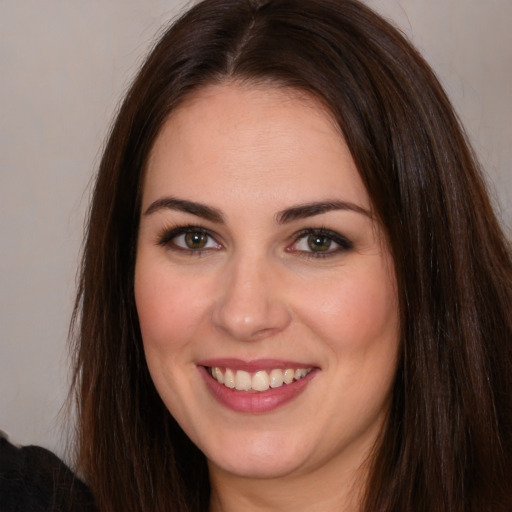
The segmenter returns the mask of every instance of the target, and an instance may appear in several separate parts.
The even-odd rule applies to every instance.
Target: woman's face
[[[202,89],[171,115],[155,142],[145,177],[135,273],[135,296],[148,366],[156,388],[172,415],[207,457],[211,472],[261,478],[355,470],[368,454],[386,417],[396,365],[398,338],[397,296],[393,265],[381,227],[372,216],[369,198],[345,143],[330,117],[316,100],[287,89],[227,84]]]

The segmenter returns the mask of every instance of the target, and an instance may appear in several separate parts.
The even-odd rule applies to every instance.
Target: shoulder
[[[53,453],[41,447],[35,446],[17,447],[10,443],[5,435],[0,430],[0,512],[30,511],[35,512],[68,512],[95,511],[93,498],[86,485],[74,475],[72,471]]]

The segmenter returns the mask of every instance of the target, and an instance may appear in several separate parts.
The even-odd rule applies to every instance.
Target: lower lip
[[[306,376],[299,380],[289,384],[285,384],[278,388],[270,388],[269,390],[261,392],[254,392],[240,391],[228,388],[211,377],[208,370],[202,366],[197,367],[202,375],[209,390],[217,401],[228,408],[238,412],[251,413],[262,413],[272,411],[296,398],[304,390],[316,373],[316,370],[312,370]]]

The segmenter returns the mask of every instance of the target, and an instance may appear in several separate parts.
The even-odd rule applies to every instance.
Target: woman
[[[511,510],[511,317],[512,269],[510,252],[492,212],[475,160],[446,96],[428,66],[393,27],[354,0],[208,0],[192,8],[165,33],[139,73],[117,116],[101,163],[91,208],[75,319],[76,345],[75,387],[78,410],[78,466],[93,491],[99,510],[269,510],[462,511]]]

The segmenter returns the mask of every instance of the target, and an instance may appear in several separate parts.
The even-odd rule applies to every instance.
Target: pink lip
[[[244,370],[250,372],[263,369],[280,368],[300,368],[309,367],[301,364],[281,361],[261,360],[243,363],[239,360],[227,359],[217,359],[203,362],[198,367],[208,389],[219,403],[232,410],[245,413],[262,413],[272,411],[294,399],[301,394],[317,373],[317,369],[313,369],[307,376],[290,384],[284,385],[278,388],[272,388],[263,392],[249,392],[230,389],[216,381],[209,373],[206,367],[217,366]]]

